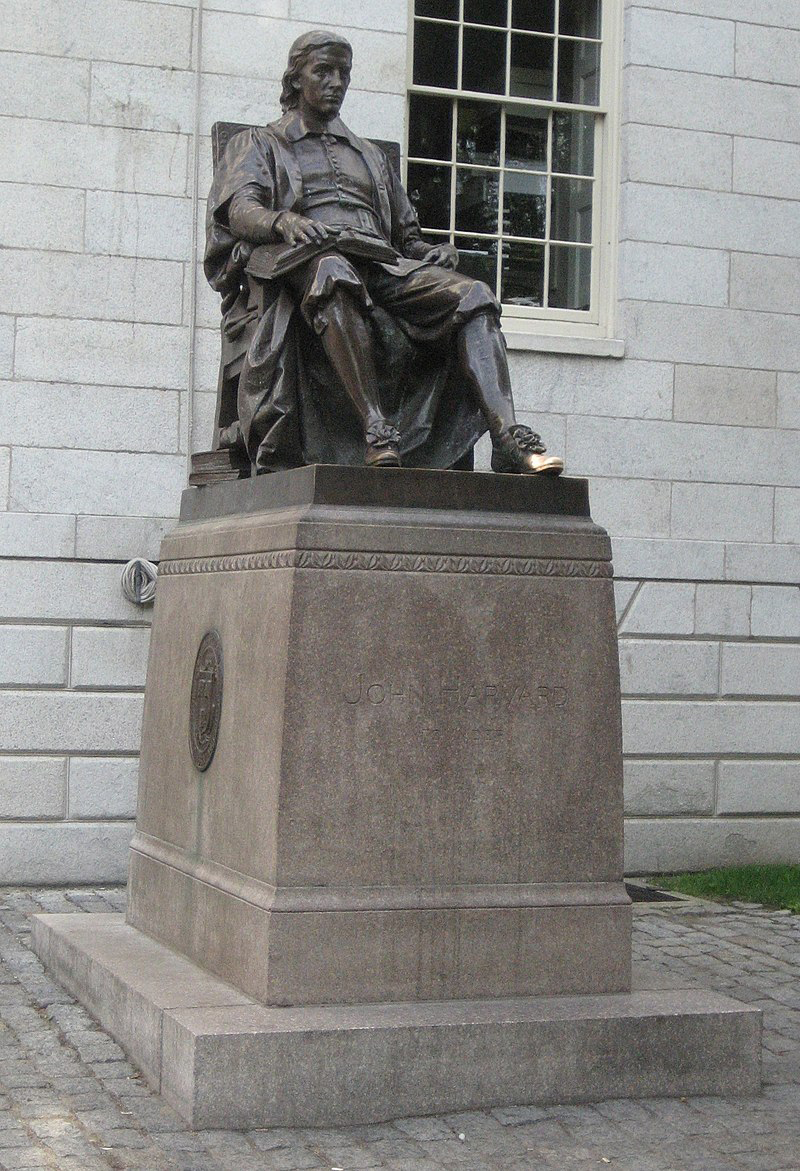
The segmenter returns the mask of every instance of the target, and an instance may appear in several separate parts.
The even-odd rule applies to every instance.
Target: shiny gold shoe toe
[[[557,476],[563,472],[564,466],[563,460],[554,456],[523,453],[521,474],[533,474]]]

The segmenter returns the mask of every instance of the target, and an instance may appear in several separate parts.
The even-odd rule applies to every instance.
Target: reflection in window
[[[574,310],[589,310],[591,295],[591,250],[560,245],[550,245],[549,297],[550,307]]]
[[[498,166],[500,161],[501,113],[500,104],[468,101],[462,99],[457,102],[457,138],[456,157],[458,162]]]
[[[543,239],[546,233],[547,178],[543,175],[535,174],[509,174],[505,176],[503,211],[504,215],[503,226],[505,235],[517,237],[531,237]]]
[[[597,105],[599,97],[599,63],[600,47],[597,43],[566,40],[559,37],[558,45],[559,61],[557,98],[559,102],[583,105]]]
[[[562,35],[585,38],[598,38],[600,34],[600,0],[560,0],[559,31]]]
[[[498,172],[458,168],[456,175],[455,229],[460,232],[497,233],[498,227],[498,205],[499,177]]]
[[[594,115],[556,112],[553,118],[553,170],[560,173],[592,176],[594,172]]]
[[[591,243],[592,192],[593,185],[592,180],[555,177],[552,181],[551,208],[551,238],[559,240],[574,241],[584,243]]]
[[[414,59],[413,80],[416,85],[455,88],[458,80],[458,58],[459,54],[458,31],[457,26],[422,22],[417,22],[414,33]]]
[[[451,20],[459,20],[459,0],[417,0],[415,10],[417,16]]]
[[[496,240],[476,239],[464,236],[456,235],[454,241],[460,256],[459,270],[465,274],[494,286],[496,280],[498,244]]]
[[[508,13],[508,0],[464,0],[464,22],[499,26],[503,28],[507,27]]]
[[[510,92],[513,96],[533,99],[552,100],[553,88],[554,39],[550,38],[518,34],[512,34],[511,46]]]
[[[555,0],[514,0],[512,12],[512,28],[522,30],[551,33],[555,32]]]
[[[459,249],[461,270],[490,284],[505,303],[527,308],[582,314],[592,310],[592,277],[596,227],[596,178],[598,129],[605,112],[600,107],[602,0],[414,0],[413,87],[409,102],[408,188],[426,237],[453,242]]]
[[[412,157],[449,160],[452,152],[452,102],[448,99],[412,94],[410,100],[409,135],[408,154]]]
[[[461,88],[466,91],[474,91],[492,94],[505,94],[505,88],[507,38],[505,32],[479,28],[464,28],[463,33],[463,55]]]
[[[419,163],[409,164],[407,185],[409,195],[422,227],[434,229],[450,229],[450,168]]]
[[[509,168],[543,171],[547,170],[547,152],[549,115],[533,107],[519,106],[508,106],[506,112],[506,139],[505,166]]]
[[[511,242],[503,245],[501,272],[501,299],[507,303],[531,307],[541,307],[544,303],[544,280],[545,248],[541,245],[517,242]]]

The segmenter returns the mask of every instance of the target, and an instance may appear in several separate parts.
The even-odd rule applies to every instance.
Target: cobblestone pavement
[[[800,1171],[800,917],[743,906],[723,908],[697,903],[635,907],[635,957],[668,983],[711,987],[763,1009],[765,1022],[764,1095],[742,1099],[701,1098],[606,1101],[589,1106],[519,1107],[449,1116],[405,1119],[382,1125],[333,1130],[191,1131],[146,1086],[120,1049],[64,991],[51,982],[29,948],[29,915],[39,911],[89,913],[124,909],[124,889],[5,889],[0,897],[0,1170],[49,1169],[56,1171],[298,1171],[444,1171],[522,1171],[609,1168],[618,1171]]]

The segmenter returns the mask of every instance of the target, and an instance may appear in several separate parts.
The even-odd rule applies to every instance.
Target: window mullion
[[[507,98],[510,94],[511,66],[511,3],[509,2],[507,6],[506,52],[505,73],[504,96]]]
[[[609,4],[603,0],[600,12],[600,23],[598,32],[599,38],[599,63],[600,75],[597,90],[598,102],[602,105],[603,112],[611,109],[611,94],[612,78],[611,71],[606,68],[606,58],[609,51]]]
[[[592,192],[592,240],[590,293],[592,312],[597,314],[600,298],[600,269],[599,258],[607,247],[604,237],[604,227],[606,215],[605,202],[605,193],[602,183],[597,182],[598,174],[603,175],[605,166],[604,149],[605,126],[602,118],[598,116],[594,121],[594,172]]]
[[[459,17],[458,40],[458,56],[457,83],[459,91],[461,91],[463,82],[463,50],[464,28],[464,0],[459,0]]]
[[[499,157],[500,170],[498,183],[497,240],[496,273],[496,294],[498,299],[502,299],[503,263],[505,241],[504,237],[505,229],[504,212],[505,192],[506,143],[507,107],[504,101],[501,106]],[[511,31],[512,23],[511,2],[507,6],[506,45],[504,89],[504,95],[507,99],[510,93],[511,71]]]
[[[459,102],[454,98],[453,105],[451,136],[450,217],[450,242],[454,245],[457,189],[457,162]]]
[[[459,102],[456,98],[453,103],[453,124],[451,130],[451,165],[450,188],[451,195],[450,204],[450,241],[454,243],[456,220],[457,174],[457,155]],[[457,81],[459,93],[462,87],[463,77],[464,35],[464,0],[459,0],[458,59]]]
[[[555,117],[552,110],[548,117],[548,135],[546,159],[547,165],[545,195],[545,224],[543,291],[542,304],[546,308],[549,304],[550,264],[550,246],[552,207],[553,142]]]
[[[502,267],[504,240],[504,199],[506,147],[506,106],[502,105],[501,110],[499,156],[500,168],[498,180],[497,241],[496,276],[496,294],[500,300],[502,293]]]
[[[555,103],[558,99],[558,81],[559,59],[560,44],[559,40],[560,18],[560,4],[561,0],[555,0],[555,7],[554,11],[555,23],[554,56],[553,54],[553,81],[552,98]]]

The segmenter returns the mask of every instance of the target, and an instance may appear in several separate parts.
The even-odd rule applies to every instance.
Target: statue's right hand
[[[274,222],[273,229],[284,241],[290,244],[301,244],[317,242],[323,242],[329,234],[325,225],[298,214],[286,211],[281,213]]]

